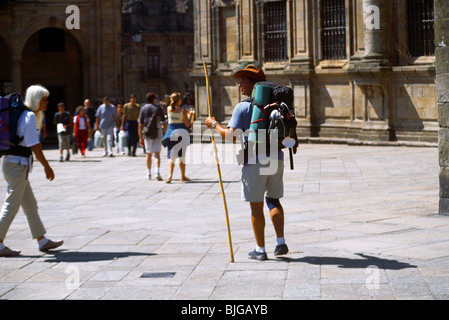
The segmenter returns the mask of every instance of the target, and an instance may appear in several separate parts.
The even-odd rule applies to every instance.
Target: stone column
[[[384,62],[384,59],[388,59],[391,53],[391,47],[390,43],[391,35],[391,24],[392,0],[363,0],[363,7],[365,23],[365,54],[362,58],[368,62]]]
[[[439,139],[440,190],[439,213],[442,215],[449,215],[449,89],[449,27],[449,0],[434,0],[435,10],[435,30],[436,52],[436,79],[437,95],[439,126],[440,126]]]
[[[11,64],[12,88],[11,87],[12,92],[21,92],[22,90],[22,60],[19,58],[14,58],[11,60]]]
[[[251,0],[242,0],[239,7],[240,13],[239,12],[240,22],[239,20],[240,34],[239,36],[240,40],[240,48],[241,60],[246,61],[252,62],[256,59],[255,54],[255,43],[254,26],[255,20],[254,22],[255,13],[254,2]]]
[[[195,11],[194,16],[195,32],[194,30],[195,52],[195,61],[198,68],[202,70],[203,66],[203,61],[207,61],[208,65],[212,63],[213,56],[212,51],[212,47],[211,26],[213,25],[211,4],[210,1],[204,1],[196,0],[194,3]]]
[[[212,49],[213,47],[211,33],[211,28],[214,24],[214,22],[211,15],[212,11],[211,7],[212,1],[195,0],[193,5],[195,9],[194,12],[194,35],[195,55],[194,68],[190,76],[195,79],[195,103],[197,106],[197,118],[205,118],[208,114],[208,109],[207,94],[203,64],[203,60],[208,64],[209,74],[212,79],[211,71],[213,68],[213,56]],[[211,94],[213,97],[213,91],[211,88]]]

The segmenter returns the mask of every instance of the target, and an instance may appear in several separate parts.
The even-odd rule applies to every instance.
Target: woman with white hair
[[[64,241],[59,241],[55,242],[45,237],[46,231],[39,216],[37,202],[28,179],[28,174],[32,168],[32,156],[33,152],[39,162],[43,165],[47,179],[52,182],[55,177],[53,170],[49,165],[43,153],[38,133],[42,125],[42,113],[47,108],[49,92],[43,86],[35,85],[27,89],[26,95],[24,103],[31,111],[27,110],[23,112],[19,119],[17,129],[17,136],[24,138],[20,143],[20,152],[13,152],[13,154],[4,156],[2,163],[2,168],[4,177],[8,185],[6,198],[0,213],[0,257],[11,257],[20,255],[20,251],[11,250],[2,243],[5,238],[9,228],[21,205],[27,218],[33,239],[37,239],[39,250],[43,252],[56,248],[62,245]]]

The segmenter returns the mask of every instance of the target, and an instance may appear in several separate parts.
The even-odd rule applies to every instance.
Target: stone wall
[[[436,22],[435,27],[436,37],[435,37],[437,46],[436,53],[436,69],[437,73],[436,78],[437,91],[438,115],[440,129],[439,134],[439,153],[440,175],[440,198],[439,213],[445,215],[449,215],[449,119],[449,40],[449,0],[435,0],[435,12]]]

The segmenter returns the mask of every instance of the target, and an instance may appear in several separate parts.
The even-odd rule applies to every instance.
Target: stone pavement
[[[89,152],[86,160],[73,155],[70,162],[58,163],[58,150],[45,150],[56,175],[55,182],[46,182],[41,165],[37,163],[30,178],[49,237],[66,241],[60,251],[46,254],[40,253],[30,235],[25,216],[20,210],[4,243],[11,248],[22,250],[22,256],[15,258],[0,258],[0,299],[16,300],[29,299],[109,299],[211,300],[352,299],[449,299],[449,217],[438,216],[438,148],[389,147],[307,144],[301,145],[299,154],[295,156],[295,171],[285,170],[285,197],[282,202],[286,212],[286,239],[291,253],[281,258],[273,257],[275,238],[272,226],[267,214],[266,238],[269,260],[264,262],[248,260],[246,254],[254,248],[248,204],[240,201],[240,167],[231,163],[236,149],[233,145],[220,145],[221,167],[229,212],[235,262],[230,261],[223,206],[211,145],[194,145],[189,147],[191,157],[186,169],[192,183],[180,183],[178,165],[172,184],[145,179],[145,160],[141,150],[136,158],[119,155],[113,158],[102,158],[100,149]],[[167,163],[164,149],[161,172],[166,175]],[[0,180],[0,194],[4,194],[6,189],[4,180]]]

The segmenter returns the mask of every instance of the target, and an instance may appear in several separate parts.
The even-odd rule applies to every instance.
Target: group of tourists
[[[103,102],[96,110],[92,108],[90,100],[86,99],[83,106],[79,106],[76,110],[73,117],[66,110],[64,102],[58,103],[58,111],[54,116],[54,123],[57,127],[60,162],[64,161],[64,150],[66,150],[65,161],[70,161],[70,149],[79,150],[82,157],[86,157],[86,149],[91,150],[96,146],[102,146],[104,150],[103,157],[114,157],[113,151],[115,146],[118,153],[126,154],[124,149],[128,149],[128,156],[136,156],[136,152],[139,145],[145,149],[147,171],[146,178],[150,181],[154,176],[159,182],[163,180],[160,171],[161,160],[160,153],[163,145],[168,151],[168,176],[165,181],[169,184],[172,180],[175,164],[178,157],[181,174],[181,181],[191,181],[185,174],[186,165],[185,156],[189,138],[189,131],[193,120],[194,112],[191,100],[187,98],[183,100],[180,93],[172,93],[167,101],[163,101],[167,109],[157,103],[157,95],[150,91],[146,96],[146,104],[142,106],[137,102],[137,95],[131,94],[129,103],[113,105],[108,97],[103,98]],[[174,134],[182,139],[169,138]],[[154,175],[152,175],[153,159],[155,159],[154,168]],[[72,145],[71,141],[72,134],[76,149]],[[175,152],[171,152],[175,148]]]

